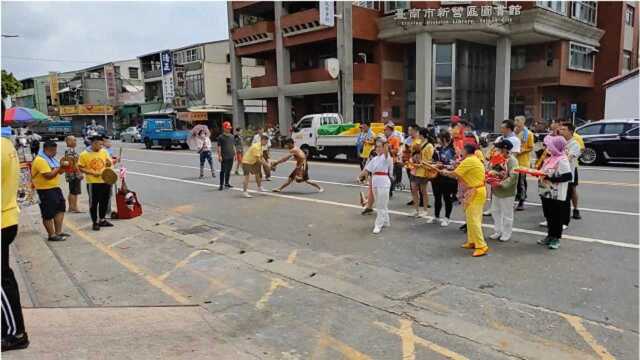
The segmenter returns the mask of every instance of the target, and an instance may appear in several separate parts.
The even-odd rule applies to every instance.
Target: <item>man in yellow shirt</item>
[[[105,183],[102,177],[102,172],[107,168],[112,166],[109,154],[103,147],[103,142],[104,138],[100,135],[96,135],[91,138],[91,143],[90,147],[81,153],[78,160],[78,167],[85,175],[89,197],[90,207],[90,214],[93,224],[93,231],[99,231],[101,227],[111,227],[114,225],[105,219],[108,212],[109,202],[111,195],[111,185]]]
[[[70,235],[62,232],[62,228],[66,206],[66,201],[60,187],[60,174],[63,172],[62,167],[68,165],[65,163],[61,164],[55,157],[57,150],[57,144],[50,140],[45,142],[41,151],[33,160],[31,166],[31,174],[33,184],[38,194],[40,204],[39,204],[44,226],[47,232],[49,241],[61,241]]]
[[[1,328],[2,336],[2,351],[21,349],[28,347],[29,343],[28,337],[25,331],[24,322],[21,306],[18,284],[11,268],[9,259],[10,245],[16,238],[18,230],[18,215],[17,194],[19,179],[19,166],[17,153],[10,140],[3,137],[1,141],[1,201],[2,205],[1,246],[2,258],[1,262],[2,280],[2,324]]]
[[[262,166],[269,168],[271,167],[264,158],[263,148],[267,146],[269,139],[268,135],[262,134],[259,141],[252,144],[243,156],[242,163],[244,177],[243,188],[243,194],[247,199],[252,197],[248,192],[248,186],[251,174],[255,175],[256,182],[257,186],[260,191],[266,191],[261,185],[261,178]]]
[[[528,129],[525,125],[526,118],[521,115],[515,117],[515,132],[521,143],[520,152],[515,156],[518,161],[519,167],[527,168],[531,167],[530,160],[531,162],[530,155],[534,148],[534,133]],[[526,174],[523,173],[518,175],[518,180],[516,198],[518,202],[516,209],[518,211],[524,210],[524,205],[527,195],[527,181]]]
[[[463,203],[467,227],[467,242],[461,246],[464,248],[475,249],[472,256],[476,257],[485,255],[489,250],[484,238],[482,230],[482,213],[487,194],[485,184],[485,168],[482,162],[475,154],[477,148],[472,144],[465,144],[462,153],[464,159],[453,171],[443,170],[440,171],[443,175],[457,178],[464,188],[464,198]]]

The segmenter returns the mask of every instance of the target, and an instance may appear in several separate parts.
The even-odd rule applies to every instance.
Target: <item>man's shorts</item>
[[[39,206],[41,211],[42,218],[45,220],[50,220],[54,218],[57,214],[66,211],[66,206],[65,199],[62,192],[61,188],[58,187],[56,188],[41,190],[37,190],[38,195],[40,202]]]
[[[256,164],[247,164],[243,163],[242,165],[243,173],[246,174],[251,174],[260,176],[261,174],[261,163],[259,162],[254,163]]]
[[[578,169],[577,166],[574,170],[573,181],[570,183],[574,186],[578,186]]]
[[[81,179],[73,179],[68,181],[69,193],[71,195],[80,195],[81,193]]]

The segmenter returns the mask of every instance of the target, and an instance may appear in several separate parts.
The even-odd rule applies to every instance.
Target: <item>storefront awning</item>
[[[190,112],[196,112],[215,113],[231,113],[231,110],[229,109],[220,108],[214,107],[200,108],[196,108],[192,107],[187,109]]]
[[[143,91],[143,86],[127,85],[126,84],[121,86],[128,92],[132,93],[139,92]]]

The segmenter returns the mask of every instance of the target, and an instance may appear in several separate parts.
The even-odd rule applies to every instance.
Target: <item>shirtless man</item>
[[[293,157],[296,161],[296,166],[292,173],[289,176],[288,180],[278,188],[272,190],[274,192],[281,192],[286,187],[295,181],[299,183],[304,182],[317,189],[320,193],[325,190],[319,185],[310,181],[308,173],[308,165],[305,153],[300,149],[294,146],[294,143],[292,139],[288,139],[284,141],[285,147],[289,150],[289,154],[270,165],[273,170],[277,165],[287,161]]]

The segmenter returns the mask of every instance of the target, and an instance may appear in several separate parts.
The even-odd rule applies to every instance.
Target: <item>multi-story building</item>
[[[191,45],[175,49],[161,51],[141,56],[140,60],[143,72],[145,93],[145,103],[143,107],[143,113],[157,114],[176,114],[178,118],[186,120],[211,120],[214,124],[231,118],[231,84],[229,44],[226,40]],[[246,121],[258,124],[263,123],[266,110],[264,101],[256,100],[247,104]],[[249,78],[264,75],[264,68],[257,60],[247,59],[242,64],[242,68],[245,75],[245,82],[249,84]],[[163,53],[170,57],[169,71],[173,72],[172,84],[168,84],[166,78],[163,83],[162,62]],[[173,93],[169,99],[165,96],[166,86],[172,86]]]
[[[576,117],[595,120],[603,118],[602,84],[608,79],[638,64],[638,2],[539,1],[535,2],[501,1],[422,1],[290,2],[234,1],[228,3],[229,37],[233,42],[232,51],[234,118],[242,119],[243,104],[250,99],[267,100],[267,122],[286,130],[303,115],[310,113],[340,111],[347,121],[392,121],[403,124],[448,123],[452,114],[461,115],[471,120],[477,129],[494,130],[502,120],[522,113],[533,123],[543,123],[552,119],[571,116],[574,108]],[[265,63],[265,76],[251,78],[251,89],[243,86],[239,62],[247,58],[259,59]],[[329,70],[337,60],[340,70],[335,78]]]

